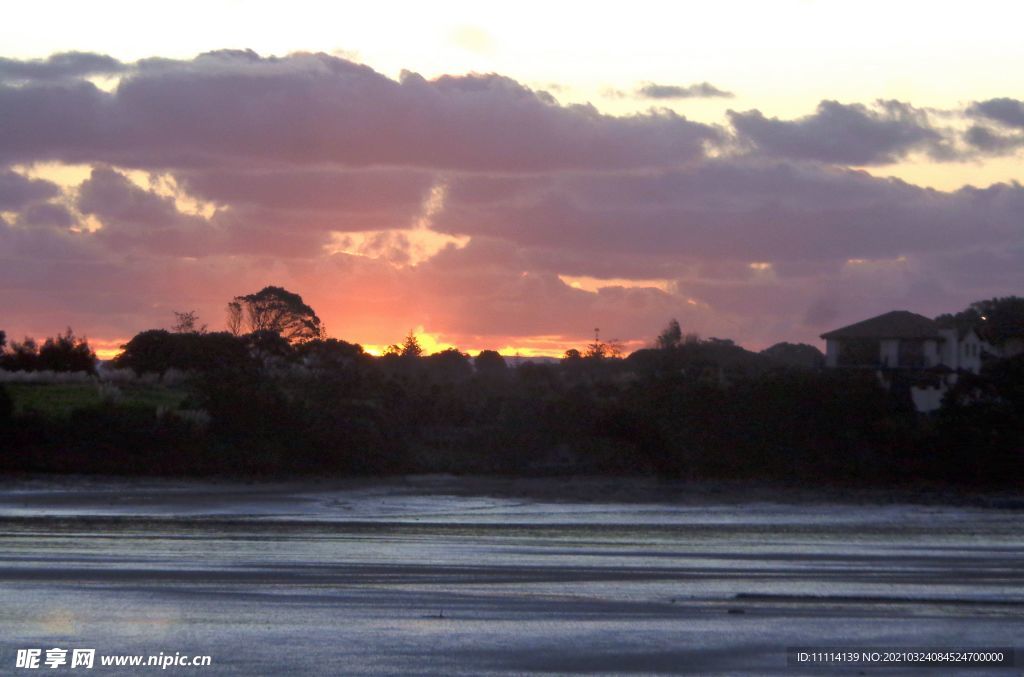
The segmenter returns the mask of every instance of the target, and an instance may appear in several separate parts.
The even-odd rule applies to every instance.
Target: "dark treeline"
[[[0,369],[8,371],[26,371],[83,372],[95,374],[96,356],[84,338],[76,337],[69,327],[65,333],[47,339],[41,344],[29,337],[20,342],[12,342],[7,346],[6,332],[0,331]]]
[[[823,369],[821,353],[811,346],[780,344],[757,354],[726,340],[685,335],[673,320],[652,347],[621,358],[599,340],[554,362],[511,365],[493,350],[472,357],[452,349],[425,357],[413,335],[378,358],[365,353],[359,345],[323,337],[318,321],[291,325],[306,333],[289,341],[270,323],[245,326],[244,296],[235,332],[208,332],[188,322],[172,331],[150,330],[136,335],[114,364],[141,374],[187,373],[184,403],[172,411],[114,400],[78,409],[61,419],[30,411],[14,414],[11,399],[0,387],[0,426],[5,443],[0,468],[6,471],[195,475],[275,476],[291,474],[343,475],[433,472],[523,474],[655,474],[672,478],[766,480],[807,484],[891,485],[924,482],[981,487],[1019,486],[1024,470],[1024,356],[991,361],[980,376],[963,376],[935,415],[918,415],[906,393],[884,389],[874,373]]]

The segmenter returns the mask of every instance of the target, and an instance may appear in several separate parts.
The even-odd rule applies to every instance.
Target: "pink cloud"
[[[6,165],[58,161],[88,163],[92,173],[80,186],[61,186],[0,167],[0,291],[8,334],[52,334],[67,325],[99,338],[121,337],[173,322],[172,310],[196,310],[213,329],[221,326],[226,300],[273,283],[300,292],[337,337],[374,344],[391,343],[418,325],[452,343],[488,347],[544,342],[583,343],[597,325],[606,338],[649,341],[675,316],[688,332],[731,337],[759,348],[779,340],[812,341],[823,328],[901,306],[929,314],[959,309],[974,299],[1021,291],[1024,280],[1024,191],[1018,183],[943,192],[853,170],[848,164],[890,161],[918,151],[938,153],[950,139],[921,110],[900,102],[874,106],[824,102],[814,114],[793,120],[771,120],[758,113],[733,114],[731,127],[699,124],[665,111],[615,118],[588,106],[566,105],[498,74],[447,76],[430,81],[410,72],[395,80],[346,60],[316,53],[264,59],[250,52],[216,52],[188,61],[157,59],[117,65],[121,83],[109,93],[78,77],[110,63],[76,57],[23,67],[0,61],[0,160]],[[979,104],[975,116],[1012,134],[1013,106]],[[415,237],[448,244],[427,257],[412,257]],[[571,287],[565,275],[610,280],[594,292]],[[346,236],[367,238],[362,250],[333,246]],[[152,187],[130,181],[130,168],[150,171]],[[3,68],[30,75],[3,80]]]

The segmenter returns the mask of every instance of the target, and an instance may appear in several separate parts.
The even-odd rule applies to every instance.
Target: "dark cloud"
[[[604,116],[591,106],[560,106],[550,96],[498,75],[446,76],[430,81],[407,71],[398,83],[367,67],[324,54],[298,54],[283,58],[261,58],[250,52],[219,52],[202,55],[191,61],[145,60],[124,76],[115,92],[105,93],[85,82],[0,88],[0,109],[5,110],[5,123],[0,129],[0,157],[15,161],[60,160],[152,168],[180,168],[257,162],[300,163],[330,162],[352,166],[393,165],[462,170],[545,171],[564,169],[604,169],[667,166],[703,157],[704,145],[720,137],[716,129],[665,111],[625,117]]]
[[[19,213],[16,223],[20,226],[43,227],[63,229],[69,228],[77,223],[77,219],[64,205],[53,203],[38,203],[29,206]]]
[[[1024,133],[1004,133],[982,125],[973,125],[964,133],[964,140],[971,146],[984,154],[994,155],[1011,154],[1024,145]]]
[[[941,133],[932,127],[925,111],[898,101],[880,101],[872,108],[859,104],[846,105],[835,101],[822,101],[813,115],[794,120],[769,119],[757,110],[745,112],[728,111],[729,118],[741,143],[769,156],[851,165],[871,165],[895,162],[915,151],[924,151],[936,157],[948,156],[951,152]]]
[[[227,207],[208,220],[179,212],[170,199],[136,185],[115,171],[99,168],[80,190],[102,229],[90,234],[15,227],[0,229],[0,290],[25,289],[11,313],[23,327],[57,316],[96,335],[127,336],[143,327],[167,325],[172,307],[186,302],[217,327],[227,298],[274,283],[301,291],[339,336],[371,343],[394,342],[411,326],[422,325],[461,345],[500,347],[532,335],[572,343],[599,325],[604,335],[630,339],[653,337],[670,316],[703,335],[731,336],[756,348],[783,339],[811,340],[820,330],[899,306],[928,313],[946,311],[1024,283],[1024,203],[1019,186],[942,193],[853,172],[782,163],[721,161],[710,166],[652,174],[582,174],[540,178],[461,177],[453,180],[438,226],[474,235],[465,248],[451,246],[419,265],[396,268],[380,258],[322,254],[316,234],[295,225],[256,224],[240,207]],[[670,288],[626,287],[610,282],[598,293],[573,288],[558,275],[671,280]],[[30,297],[49,310],[40,315],[28,301]],[[768,261],[769,269],[751,269],[751,261]],[[549,212],[547,203],[564,205],[562,211]],[[54,290],[73,290],[53,301]]]
[[[438,217],[435,227],[447,233],[507,238],[524,246],[589,252],[595,261],[609,254],[630,254],[657,259],[729,259],[743,261],[814,261],[885,257],[895,252],[908,253],[949,249],[980,242],[998,245],[1024,232],[1024,189],[1015,184],[945,193],[921,188],[896,180],[877,179],[865,173],[810,165],[733,159],[707,162],[693,168],[643,175],[568,175],[533,180],[471,177],[452,183],[446,210]]]
[[[57,185],[49,181],[38,179],[30,179],[9,169],[0,169],[0,211],[14,211],[19,210],[30,203],[55,197],[61,191]]]
[[[177,208],[173,198],[158,195],[137,186],[121,173],[109,168],[93,168],[90,177],[79,187],[77,207],[82,213],[96,215],[107,227],[165,228],[179,225],[185,217]]]
[[[83,214],[95,216],[103,227],[92,236],[114,250],[139,250],[166,257],[179,256],[208,256],[221,251],[223,234],[218,232],[202,217],[184,213],[179,210],[173,197],[161,195],[139,187],[122,174],[110,168],[94,168],[89,178],[78,187],[77,207]]]
[[[109,56],[95,53],[73,51],[54,54],[45,59],[23,60],[0,58],[0,81],[19,80],[53,80],[103,74],[115,74],[125,71],[128,66]]]
[[[116,170],[101,167],[93,169],[89,178],[78,187],[77,207],[83,214],[95,216],[103,227],[93,235],[115,251],[128,249],[164,257],[209,257],[235,254],[287,257],[316,256],[327,241],[331,222],[318,222],[304,211],[254,209],[244,205],[219,208],[210,218],[181,211],[174,197],[140,187]]]
[[[967,109],[969,115],[988,119],[1006,126],[1020,129],[1024,129],[1024,101],[1008,98],[995,98],[980,102],[976,102]]]
[[[667,85],[652,83],[645,83],[636,90],[636,96],[640,98],[659,99],[715,98],[733,98],[733,93],[722,90],[705,81],[700,83],[687,86]]]
[[[88,162],[98,159],[97,149],[110,148],[125,144],[124,137],[131,132],[129,128],[119,128],[109,96],[90,82],[74,80],[66,83],[48,83],[14,87],[0,83],[0,109],[4,115],[4,124],[0,125],[0,161],[33,163],[37,161],[58,160],[73,162]]]
[[[995,98],[980,102],[976,102],[967,108],[967,115],[981,122],[971,126],[964,135],[965,142],[982,154],[999,155],[1012,154],[1024,145],[1024,102],[1009,98]]]
[[[430,172],[398,169],[351,170],[327,167],[292,167],[268,169],[251,169],[189,170],[176,173],[177,182],[188,195],[220,205],[228,205],[247,210],[250,215],[261,220],[304,221],[308,226],[337,230],[363,230],[403,228],[409,226],[418,213],[438,178]]]

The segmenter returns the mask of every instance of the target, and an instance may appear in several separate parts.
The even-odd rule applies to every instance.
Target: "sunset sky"
[[[589,341],[595,328],[633,349],[648,345],[671,317],[701,336],[729,337],[754,350],[782,341],[813,343],[826,330],[896,308],[934,315],[985,297],[1024,293],[1024,187],[1024,4],[1014,2],[929,3],[776,1],[687,3],[367,3],[206,1],[161,5],[133,2],[33,2],[7,6],[0,30],[0,327],[11,337],[53,335],[70,325],[107,355],[139,330],[172,325],[173,311],[196,310],[211,329],[223,329],[226,301],[273,283],[299,293],[322,317],[330,335],[376,348],[416,331],[428,346],[555,355]]]

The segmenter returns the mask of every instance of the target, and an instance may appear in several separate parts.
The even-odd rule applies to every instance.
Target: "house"
[[[930,318],[903,310],[889,312],[821,335],[826,342],[826,368],[862,369],[876,371],[884,384],[891,388],[907,386],[918,411],[927,412],[939,408],[942,398],[949,386],[956,382],[957,375],[964,372],[979,373],[985,356],[995,352],[992,346],[981,339],[973,329],[963,330],[943,327]]]

